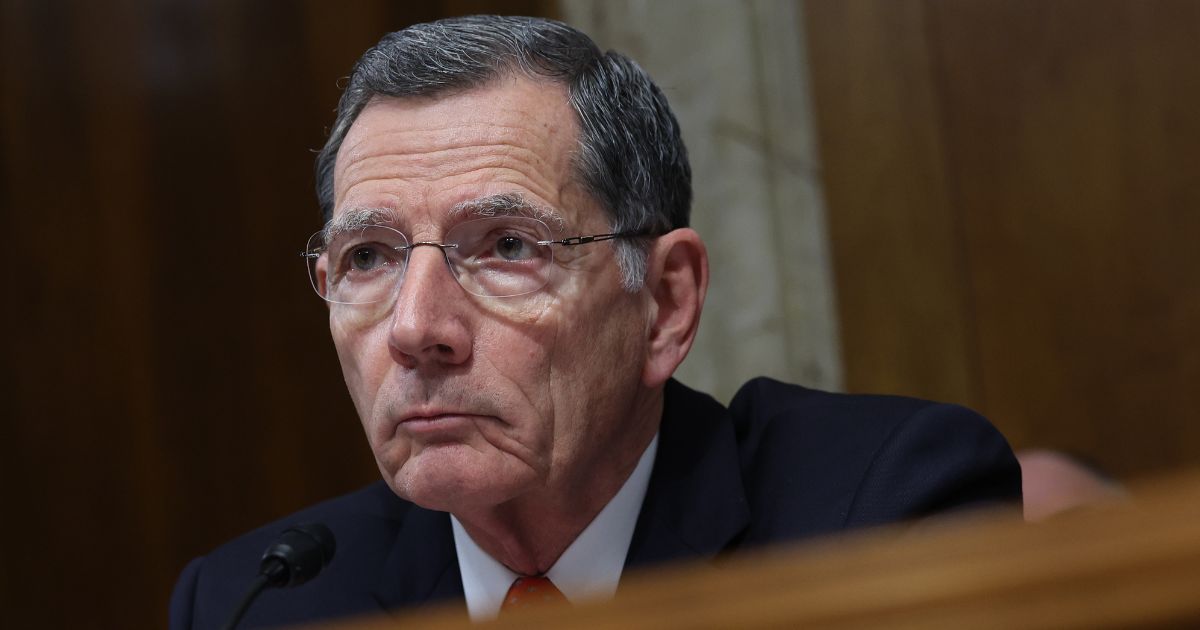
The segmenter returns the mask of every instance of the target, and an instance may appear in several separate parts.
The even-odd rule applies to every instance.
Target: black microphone
[[[287,528],[280,537],[269,546],[262,557],[259,572],[254,582],[225,626],[223,630],[233,630],[258,595],[268,587],[291,587],[300,585],[312,579],[332,560],[336,547],[335,538],[329,528],[319,523],[306,523]]]

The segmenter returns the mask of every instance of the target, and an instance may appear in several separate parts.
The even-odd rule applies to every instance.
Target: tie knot
[[[566,601],[565,597],[549,579],[543,576],[535,576],[533,577],[520,577],[513,582],[501,606],[501,613],[546,603]]]

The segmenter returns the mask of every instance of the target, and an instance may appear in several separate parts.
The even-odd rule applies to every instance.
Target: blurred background
[[[333,118],[340,83],[355,59],[384,33],[418,21],[481,11],[563,18],[644,63],[677,108],[697,173],[695,224],[711,247],[714,281],[696,349],[679,377],[726,400],[742,381],[761,373],[832,390],[905,394],[963,403],[987,414],[1017,447],[1048,447],[1077,454],[1124,480],[1200,466],[1200,250],[1193,244],[1200,232],[1200,3],[1184,0],[797,0],[673,3],[591,0],[474,2],[154,0],[0,0],[0,216],[4,230],[2,466],[5,548],[0,554],[0,616],[5,627],[163,627],[171,584],[188,559],[245,530],[378,477],[342,381],[320,301],[311,293],[298,253],[320,223],[310,166]]]

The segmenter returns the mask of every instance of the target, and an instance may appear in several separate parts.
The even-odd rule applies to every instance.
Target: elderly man
[[[498,615],[515,582],[573,601],[612,595],[626,568],[671,560],[704,559],[746,548],[1020,497],[1019,469],[1005,441],[984,419],[962,408],[908,399],[833,395],[759,378],[743,387],[728,409],[670,378],[693,342],[707,285],[708,263],[702,239],[689,227],[690,171],[676,121],[662,94],[638,66],[620,54],[600,52],[588,37],[558,22],[527,18],[471,17],[419,25],[388,35],[358,62],[340,103],[336,124],[317,162],[318,192],[327,221],[306,253],[315,290],[328,304],[331,331],[345,377],[384,481],[247,534],[187,566],[172,597],[172,627],[209,628],[225,620],[256,572],[261,552],[288,523],[324,521],[337,537],[338,553],[323,575],[302,587],[266,593],[246,617],[248,625],[289,623],[393,609],[457,597],[477,620]]]

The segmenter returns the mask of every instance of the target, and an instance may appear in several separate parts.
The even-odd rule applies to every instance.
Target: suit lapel
[[[391,610],[456,598],[462,600],[462,583],[448,514],[424,509],[411,504],[410,509],[401,517],[394,542],[385,561],[373,595],[384,609]]]
[[[663,419],[660,427],[658,451],[651,479],[625,563],[626,568],[677,560],[711,559],[728,546],[749,523],[749,512],[741,476],[736,437],[728,411],[709,396],[695,392],[672,379],[666,385]]]

